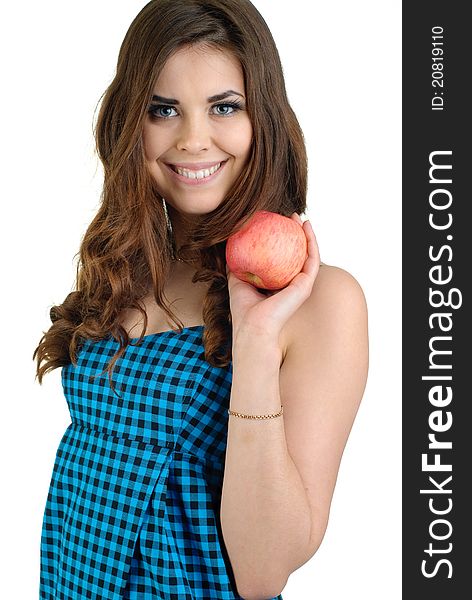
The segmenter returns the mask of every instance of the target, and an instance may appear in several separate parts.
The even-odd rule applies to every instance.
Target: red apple
[[[243,227],[228,238],[226,248],[226,261],[229,268],[239,279],[250,283],[256,287],[269,290],[277,290],[287,286],[294,277],[301,271],[307,257],[307,243],[305,233],[301,225],[291,218],[275,213],[267,211],[258,211],[253,216]]]

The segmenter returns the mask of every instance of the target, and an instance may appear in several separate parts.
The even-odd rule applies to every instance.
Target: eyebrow
[[[212,96],[207,99],[209,103],[210,103],[222,100],[230,96],[235,95],[239,96],[244,98],[243,94],[233,90],[229,90]],[[178,105],[181,103],[176,99],[171,98],[167,98],[157,95],[152,95],[152,101],[156,101],[165,103],[171,105]]]

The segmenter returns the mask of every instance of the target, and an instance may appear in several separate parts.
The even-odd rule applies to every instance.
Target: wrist
[[[245,350],[253,348],[257,351],[263,349],[270,350],[279,348],[279,332],[274,332],[265,327],[250,325],[241,325],[237,327],[233,327],[233,350],[240,348],[244,348]]]
[[[272,338],[238,336],[237,340],[233,340],[232,355],[233,369],[242,369],[247,372],[250,371],[259,372],[263,371],[267,373],[278,372],[280,368],[283,356],[282,350],[279,346]]]

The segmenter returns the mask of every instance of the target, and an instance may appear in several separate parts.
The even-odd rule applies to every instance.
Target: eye
[[[217,111],[216,115],[217,114],[223,116],[230,115],[238,111],[239,110],[241,110],[242,106],[239,102],[233,101],[235,102],[229,102],[217,104],[212,107],[216,109],[222,108],[226,109],[230,108],[231,110],[230,111],[222,112]]]
[[[152,105],[149,110],[149,114],[150,114],[152,118],[161,119],[166,119],[171,117],[172,115],[168,114],[164,114],[159,111],[168,111],[175,110],[172,106],[162,105]]]

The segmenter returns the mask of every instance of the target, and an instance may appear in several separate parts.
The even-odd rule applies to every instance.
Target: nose
[[[210,128],[204,116],[190,116],[182,117],[181,126],[179,132],[177,143],[177,150],[185,150],[192,154],[197,154],[203,150],[208,150],[211,143],[210,138],[211,140]]]

